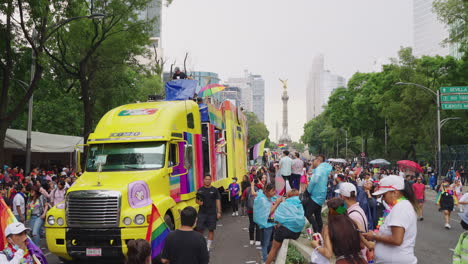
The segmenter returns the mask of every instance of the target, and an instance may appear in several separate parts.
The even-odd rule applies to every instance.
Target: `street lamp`
[[[25,172],[30,174],[31,166],[31,140],[33,112],[33,95],[32,93],[28,103],[28,116],[27,127],[26,150],[26,161]],[[70,22],[76,20],[84,18],[91,19],[102,19],[106,17],[106,15],[98,13],[96,13],[86,16],[81,16],[65,19],[53,25],[46,29],[46,31],[50,30],[49,34],[44,37],[44,43],[54,33],[61,27]],[[31,83],[33,79],[35,74],[35,69],[36,55],[34,51],[32,51],[32,57],[30,79]],[[37,37],[37,33],[34,28],[32,35],[32,39],[34,43]]]
[[[440,109],[440,94],[439,89],[435,92],[429,88],[426,87],[422,85],[414,83],[410,83],[398,82],[394,85],[412,85],[430,92],[431,93],[436,97],[437,115],[437,150],[438,156],[437,154],[438,163],[438,167],[437,165],[439,175],[443,174],[442,173],[441,162],[441,130]]]

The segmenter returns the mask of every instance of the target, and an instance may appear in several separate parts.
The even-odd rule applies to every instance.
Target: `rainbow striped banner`
[[[165,240],[170,231],[164,220],[161,216],[155,205],[153,203],[152,208],[152,212],[149,223],[146,239],[151,244],[152,252],[152,258],[154,258],[161,253],[164,246]]]

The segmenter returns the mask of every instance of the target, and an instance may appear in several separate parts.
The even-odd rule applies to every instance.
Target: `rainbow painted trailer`
[[[62,259],[79,261],[113,259],[117,262],[122,260],[127,251],[126,242],[132,239],[145,238],[153,203],[170,228],[180,227],[180,210],[189,205],[198,208],[195,199],[196,190],[203,185],[203,174],[211,173],[214,186],[222,190],[227,188],[233,177],[241,179],[247,170],[246,152],[247,142],[247,133],[246,120],[241,111],[228,101],[223,102],[218,108],[208,104],[206,122],[202,122],[199,105],[191,100],[137,103],[121,106],[110,111],[102,118],[87,142],[89,149],[85,172],[67,192],[65,203],[56,206],[48,212],[46,220],[46,233],[48,249]],[[225,140],[225,144],[216,146],[217,142]]]

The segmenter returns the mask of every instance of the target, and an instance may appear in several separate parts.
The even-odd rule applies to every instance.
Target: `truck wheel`
[[[174,230],[175,228],[175,227],[172,216],[170,213],[168,213],[164,216],[164,220],[167,225],[168,226],[170,230]]]

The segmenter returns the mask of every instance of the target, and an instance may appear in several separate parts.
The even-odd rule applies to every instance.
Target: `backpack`
[[[373,224],[371,224],[375,221],[372,218],[372,213],[371,215],[370,207],[368,202],[367,195],[363,188],[359,186],[354,182],[351,182],[355,185],[357,192],[356,197],[356,201],[359,202],[360,207],[361,207],[366,215],[366,217],[368,221],[368,229],[373,229]]]
[[[247,199],[246,206],[248,210],[252,211],[253,209],[253,208],[255,197],[251,192],[251,187],[249,186],[246,190],[247,194],[246,192]],[[258,187],[254,186],[255,193],[256,192],[258,191]]]

